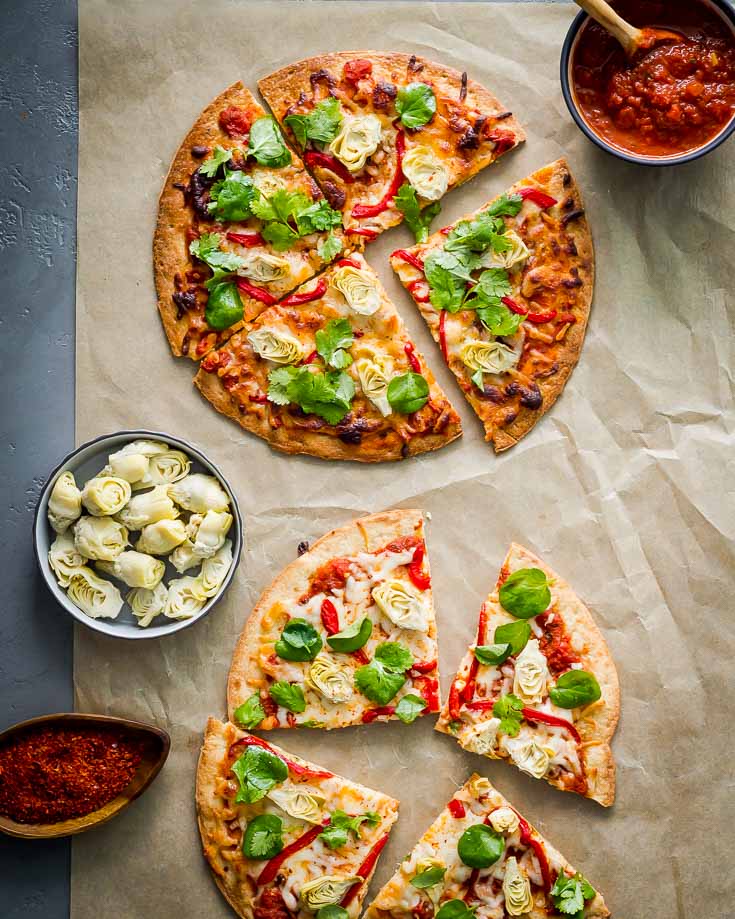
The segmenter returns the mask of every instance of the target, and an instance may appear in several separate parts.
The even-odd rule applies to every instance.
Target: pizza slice
[[[332,919],[358,916],[371,878],[397,816],[398,801],[314,765],[233,726],[210,717],[199,760],[196,781],[196,804],[203,851],[219,888],[236,913],[245,919]]]
[[[174,354],[197,359],[225,339],[246,320],[252,318],[319,271],[342,249],[341,213],[331,208],[297,156],[287,147],[276,124],[241,83],[234,84],[213,101],[199,116],[174,158],[161,195],[154,244],[154,273],[161,317]]]
[[[421,715],[440,711],[437,641],[430,575],[421,511],[394,510],[363,517],[324,536],[282,572],[261,597],[245,625],[234,654],[228,681],[228,717],[248,729],[264,730],[299,727],[330,729],[376,721],[399,720],[409,724]]]
[[[516,444],[557,400],[580,355],[591,305],[594,276],[593,247],[578,188],[565,161],[561,159],[535,172],[472,214],[432,235],[426,243],[392,253],[391,264],[405,287],[410,292],[468,400],[484,425],[486,437],[498,453]]]
[[[589,611],[566,582],[527,549],[513,543],[502,566],[496,587],[481,608],[476,641],[463,659],[435,729],[453,735],[463,748],[496,759],[505,759],[535,778],[542,779],[561,790],[575,792],[609,807],[615,797],[615,763],[609,746],[619,718],[620,698],[616,668],[604,640]]]
[[[421,236],[439,209],[438,202],[447,190],[462,183],[526,138],[521,127],[494,95],[462,73],[412,55],[389,52],[363,51],[327,54],[294,63],[258,81],[259,89],[294,147],[302,153],[306,165],[314,174],[333,208],[342,210],[347,231],[370,240],[389,227],[400,223],[404,215],[410,227]]]
[[[601,895],[486,779],[474,774],[459,790],[366,910],[365,919],[472,919],[473,914],[488,919],[521,916],[531,919],[601,919],[610,915]]]
[[[309,281],[281,303],[263,311],[256,320],[203,360],[194,384],[217,409],[285,453],[306,453],[328,459],[346,459],[370,462],[399,459],[442,447],[461,435],[460,420],[411,341],[403,323],[377,277],[360,254],[340,260],[317,279]]]

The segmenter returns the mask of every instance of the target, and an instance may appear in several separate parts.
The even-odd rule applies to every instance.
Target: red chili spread
[[[582,27],[572,60],[573,90],[582,115],[596,134],[615,146],[638,155],[661,157],[679,154],[701,147],[714,137],[735,114],[735,40],[731,29],[716,12],[693,0],[618,0],[613,5],[622,16],[636,26],[668,29],[682,34],[682,41],[657,45],[648,51],[641,51],[630,61],[616,40],[598,24],[591,21]]]

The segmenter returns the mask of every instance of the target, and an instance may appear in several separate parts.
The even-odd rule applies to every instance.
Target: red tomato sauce
[[[713,10],[694,0],[618,0],[612,4],[618,12],[635,26],[663,28],[682,33],[682,41],[657,46],[629,61],[619,43],[596,23],[591,21],[582,27],[572,58],[573,90],[582,115],[596,134],[615,146],[638,155],[665,156],[680,154],[703,146],[723,128],[735,113],[735,39],[726,22]]]

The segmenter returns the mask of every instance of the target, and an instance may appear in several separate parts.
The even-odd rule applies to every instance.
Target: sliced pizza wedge
[[[296,154],[287,147],[276,124],[241,83],[235,83],[204,109],[176,154],[163,186],[154,241],[154,273],[161,317],[174,354],[197,359],[225,339],[246,320],[252,318],[323,268],[342,248],[341,213],[332,209]]]
[[[367,908],[364,919],[470,919],[475,914],[487,919],[521,916],[531,919],[554,917],[581,919],[601,919],[610,915],[602,896],[486,779],[475,774],[460,789]]]
[[[460,184],[525,139],[521,126],[492,93],[462,73],[415,56],[392,52],[358,51],[327,54],[297,62],[259,80],[259,89],[290,140],[321,185],[331,205],[343,212],[346,231],[371,239],[406,216],[409,225],[420,233],[438,211],[438,201],[448,189]],[[422,216],[419,211],[426,206],[432,208]]]
[[[233,725],[210,717],[199,760],[196,781],[196,804],[203,851],[219,888],[236,913],[244,919],[313,919],[328,919],[339,906],[341,916],[357,917],[381,852],[397,817],[398,802],[390,797],[350,781],[238,729]]]
[[[377,277],[360,254],[339,261],[277,305],[264,310],[256,320],[234,335],[221,349],[210,353],[202,362],[194,384],[217,409],[285,453],[305,453],[327,459],[345,459],[369,462],[399,459],[442,447],[461,435],[461,421],[411,341],[403,323]]]
[[[436,628],[422,514],[416,510],[394,510],[363,517],[324,536],[283,571],[261,597],[245,625],[234,654],[228,681],[228,717],[248,729],[266,730],[301,726],[326,729],[397,719],[409,724],[421,715],[440,711]]]
[[[498,453],[516,444],[557,400],[580,355],[592,300],[594,276],[593,244],[577,186],[565,161],[560,159],[515,184],[505,193],[454,224],[432,235],[426,243],[392,253],[391,265],[412,296],[473,409],[484,425],[486,438]]]
[[[533,777],[543,779],[560,790],[575,792],[609,807],[615,797],[615,766],[610,745],[619,718],[620,696],[616,669],[603,637],[587,608],[564,580],[527,549],[513,543],[502,566],[496,587],[481,608],[476,640],[463,659],[435,729],[453,735],[463,748],[496,759],[505,759]]]

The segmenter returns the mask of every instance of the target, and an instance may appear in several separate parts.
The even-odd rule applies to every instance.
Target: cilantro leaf
[[[324,328],[317,331],[315,336],[317,351],[327,364],[337,369],[344,369],[352,364],[353,359],[346,349],[351,347],[354,341],[352,329],[348,320],[344,318],[329,320]]]
[[[248,858],[260,860],[271,859],[281,852],[283,848],[283,839],[282,835],[283,827],[282,819],[276,815],[267,813],[256,816],[248,823],[243,837],[242,848],[243,854]]]
[[[468,281],[472,280],[471,271],[477,267],[478,257],[468,250],[453,252],[442,249],[431,252],[426,258],[424,266],[426,279],[429,284],[431,303],[438,309],[446,309],[453,314],[461,309],[464,302]]]
[[[485,305],[479,305],[479,300],[476,306],[474,300],[468,300],[465,305],[469,307],[475,306],[478,317],[491,334],[497,337],[510,336],[515,334],[523,320],[523,316],[514,313],[501,303],[490,302]]]
[[[234,718],[237,723],[246,729],[250,730],[258,726],[265,717],[265,712],[261,702],[259,694],[255,693],[244,703],[237,708],[234,713]]]
[[[570,916],[574,919],[582,919],[585,900],[591,900],[595,898],[596,892],[586,879],[579,873],[570,878],[561,872],[558,876],[551,892],[555,909],[566,916]]]
[[[372,661],[355,671],[355,686],[364,696],[382,706],[390,702],[405,684],[406,678],[404,674],[413,664],[413,657],[410,651],[401,644],[388,642],[378,646]]]
[[[306,705],[303,690],[298,684],[285,681],[276,681],[269,689],[269,693],[272,699],[279,705],[284,707],[292,712],[301,713],[305,711]]]
[[[316,919],[348,919],[349,915],[348,911],[344,908],[335,904],[329,904],[322,907],[316,912]]]
[[[393,671],[402,672],[410,669],[414,663],[414,659],[410,650],[405,646],[398,642],[386,642],[377,646],[374,655],[374,659]]]
[[[222,237],[220,233],[204,233],[199,238],[192,241],[189,247],[190,253],[202,261],[215,271],[216,279],[220,280],[226,274],[235,272],[244,263],[242,258],[234,253],[223,250],[219,248]],[[219,268],[219,277],[216,273]]]
[[[227,221],[243,221],[252,215],[251,206],[258,193],[251,178],[241,171],[226,171],[224,179],[216,183],[211,189],[208,210],[217,219]]]
[[[460,221],[448,235],[445,245],[446,251],[454,251],[469,250],[480,253],[484,252],[493,245],[493,241],[504,232],[505,227],[501,218],[490,214],[486,210],[470,220]]]
[[[418,873],[410,880],[410,884],[418,889],[427,889],[440,883],[444,878],[446,871],[446,867],[436,866],[432,866]]]
[[[205,310],[205,319],[211,328],[217,330],[223,330],[242,320],[244,312],[242,303],[236,285],[231,282],[221,282],[210,289]]]
[[[521,722],[523,719],[522,713],[523,703],[520,698],[511,693],[500,697],[495,703],[492,710],[494,716],[500,719],[499,732],[506,734],[511,737],[517,736],[519,732]]]
[[[511,195],[503,194],[486,209],[485,213],[491,216],[516,216],[522,207],[523,199],[520,194],[513,194]]]
[[[259,164],[274,168],[279,168],[289,165],[292,160],[291,154],[284,141],[274,119],[269,116],[263,116],[253,123],[250,130],[248,145],[248,154],[253,156]]]
[[[437,104],[433,89],[425,83],[415,82],[403,87],[398,91],[395,102],[396,109],[403,125],[410,129],[416,129],[430,121],[436,111]]]
[[[409,693],[402,697],[397,704],[395,712],[396,716],[402,721],[407,724],[413,723],[423,710],[427,708],[427,704],[426,700],[417,695]]]
[[[232,150],[227,150],[217,144],[213,153],[199,167],[198,172],[210,178],[214,177],[221,166],[230,161],[232,154]]]
[[[298,238],[314,232],[322,232],[341,225],[342,221],[341,213],[332,209],[324,198],[313,202],[304,192],[291,192],[285,189],[279,189],[270,196],[260,196],[252,205],[253,213],[263,221],[265,225],[261,231],[263,237],[279,251],[283,251],[291,247]]]
[[[507,295],[511,292],[511,285],[509,279],[508,272],[502,268],[491,268],[483,271],[479,277],[472,291],[473,296],[491,303]]]
[[[286,779],[288,775],[288,769],[285,763],[280,758],[260,747],[250,747],[232,764],[232,771],[239,781],[240,787],[234,802],[251,804],[260,800],[275,786]]]
[[[317,249],[318,255],[325,263],[330,262],[339,255],[343,248],[343,243],[341,239],[330,232],[329,236],[324,240],[319,242]]]
[[[337,849],[347,844],[350,832],[359,839],[361,823],[366,822],[373,826],[377,825],[380,821],[380,816],[376,813],[370,811],[360,815],[352,816],[341,810],[337,809],[330,816],[330,822],[319,836],[330,849]]]
[[[404,216],[406,224],[414,234],[417,243],[424,243],[428,239],[430,222],[437,216],[441,209],[439,200],[427,206],[422,210],[419,204],[415,189],[408,183],[404,183],[400,188],[394,199],[395,206]]]
[[[323,144],[331,142],[338,135],[342,122],[342,114],[339,102],[335,97],[329,97],[320,102],[311,113],[288,115],[283,122],[291,129],[300,147],[305,148],[307,141],[311,140]]]
[[[321,232],[329,230],[334,227],[342,225],[342,213],[333,209],[324,198],[312,203],[305,208],[298,211],[294,214],[299,235],[304,236],[314,232]]]
[[[411,371],[392,378],[388,386],[386,395],[389,403],[394,410],[400,413],[409,414],[421,410],[428,400],[429,394],[429,384],[423,375]]]
[[[283,405],[294,403],[300,406],[304,412],[317,415],[333,425],[339,423],[349,411],[355,394],[355,387],[352,378],[341,370],[327,373],[313,372],[306,366],[288,366],[275,369],[269,373],[268,399],[276,404]]]

